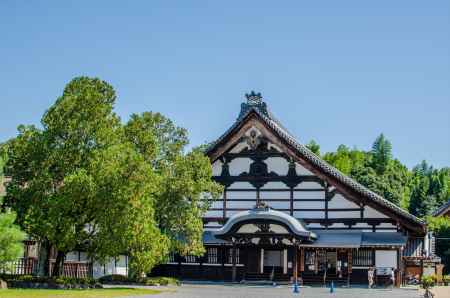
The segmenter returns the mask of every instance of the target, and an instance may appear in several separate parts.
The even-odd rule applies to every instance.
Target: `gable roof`
[[[433,216],[439,216],[443,215],[448,212],[450,211],[450,198],[446,203],[441,206],[435,211],[433,212]]]
[[[254,114],[277,134],[284,141],[293,147],[303,158],[325,174],[333,178],[357,193],[377,204],[387,208],[401,217],[409,220],[420,226],[423,231],[426,231],[425,222],[399,207],[395,204],[387,200],[341,172],[316,155],[305,146],[297,141],[281,124],[272,114],[267,108],[265,103],[261,102],[256,104],[243,103],[241,107],[241,112],[239,116],[230,128],[206,150],[206,153],[209,157],[216,148],[227,140],[230,134],[241,126],[251,114]]]

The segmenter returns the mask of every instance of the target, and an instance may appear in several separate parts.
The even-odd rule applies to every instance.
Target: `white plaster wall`
[[[235,176],[237,176],[244,172],[249,172],[250,165],[252,162],[252,160],[248,158],[234,158],[229,164],[229,169],[230,175]]]
[[[310,223],[312,224],[308,224],[307,227],[310,228],[320,228],[324,227],[322,226],[318,223]]]
[[[104,266],[101,264],[97,262],[94,262],[93,265],[93,277],[97,279],[105,275],[104,272]]]
[[[294,211],[294,217],[301,219],[304,218],[325,218],[324,212],[318,211]]]
[[[298,175],[314,175],[313,173],[301,165],[297,163],[295,163],[296,169],[297,176]]]
[[[211,204],[210,208],[214,209],[215,208],[222,208],[223,206],[223,201],[215,201]]]
[[[74,251],[67,253],[66,256],[66,261],[78,261],[78,251]]]
[[[296,189],[323,189],[323,188],[319,183],[315,182],[303,182],[298,185],[297,185]]]
[[[266,159],[264,162],[267,164],[268,168],[268,172],[274,172],[278,174],[279,175],[287,175],[288,169],[289,169],[289,165],[288,161],[283,158],[279,157],[273,157]]]
[[[242,189],[255,189],[250,183],[246,182],[235,182],[231,184],[229,188]]]
[[[260,197],[262,200],[271,199],[290,199],[290,193],[288,192],[260,192]]]
[[[208,210],[205,214],[204,217],[219,217],[223,216],[223,212],[221,211],[212,211]]]
[[[275,189],[273,188],[280,189],[289,189],[284,183],[280,182],[268,182],[262,187],[260,188],[263,189]]]
[[[376,210],[368,206],[365,206],[364,209],[364,218],[387,218],[389,217]]]
[[[227,201],[227,208],[244,208],[251,209],[255,206],[256,202],[256,200],[251,202],[247,201]]]
[[[340,194],[337,194],[329,201],[328,206],[330,208],[358,208],[360,207],[356,204],[348,200]]]
[[[294,209],[324,209],[325,207],[325,202],[323,201],[294,201]]]
[[[325,199],[325,192],[323,191],[294,191],[293,196],[293,198],[298,200],[307,199]]]
[[[227,191],[227,200],[232,199],[256,199],[256,191],[245,191],[241,192],[237,191]]]
[[[376,250],[375,253],[375,266],[378,267],[386,267],[397,268],[397,251],[393,250]]]
[[[215,176],[220,176],[222,169],[222,162],[218,160],[216,161],[212,164],[212,175]]]
[[[127,262],[126,258],[128,258],[124,255],[120,255],[116,260],[116,267],[115,269],[116,273],[114,274],[118,274],[122,275],[127,276],[128,272],[127,267]]]
[[[345,228],[346,226],[345,224],[341,223],[335,223],[331,225],[330,224],[329,228]]]
[[[371,229],[372,227],[366,223],[357,223],[357,224],[352,226],[352,227],[357,228],[369,228]]]
[[[85,252],[80,252],[80,261],[85,262],[90,261],[88,257],[88,254]]]
[[[338,211],[329,211],[328,213],[328,217],[331,218],[360,218],[360,211],[344,211],[346,212]]]
[[[278,202],[268,202],[269,207],[273,208],[274,209],[289,209],[290,205],[289,202],[280,202],[276,201]]]

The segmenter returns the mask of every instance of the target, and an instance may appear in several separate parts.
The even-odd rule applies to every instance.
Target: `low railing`
[[[15,261],[7,265],[1,272],[2,273],[14,275],[32,275],[35,271],[37,267],[37,262],[38,262],[36,258],[20,258]]]
[[[62,275],[66,277],[83,278],[91,277],[92,268],[90,262],[81,262],[71,261],[68,261],[64,262],[63,270],[63,274]],[[50,260],[50,264],[49,269],[50,275],[53,270],[55,262],[55,260]]]
[[[0,271],[0,273],[15,275],[33,275],[37,273],[38,261],[36,258],[19,258]],[[64,262],[63,273],[62,275],[66,277],[83,278],[92,277],[92,263],[86,262],[67,261]],[[49,260],[49,269],[50,275],[54,268],[55,260]]]

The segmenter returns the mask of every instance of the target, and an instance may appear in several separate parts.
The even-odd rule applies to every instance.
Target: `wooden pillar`
[[[233,240],[232,255],[232,282],[236,282],[236,274],[237,276],[236,267],[236,244]]]
[[[223,245],[221,245],[220,249],[221,265],[222,271],[221,269],[222,275],[222,279],[225,280],[225,270],[226,254],[226,247]]]
[[[298,250],[299,250],[297,246],[294,246],[294,270],[293,275],[294,279],[294,283],[298,283]]]
[[[347,285],[349,288],[350,284],[352,269],[352,249],[349,249],[348,252],[348,268],[347,281]]]
[[[293,187],[290,187],[290,214],[292,217],[294,213],[293,208],[294,210],[294,198],[293,200],[294,194]]]
[[[225,187],[223,193],[223,217],[224,223],[225,223],[227,207],[227,187]]]

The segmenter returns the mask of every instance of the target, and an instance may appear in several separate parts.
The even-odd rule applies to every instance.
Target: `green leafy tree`
[[[202,150],[198,148],[186,154],[184,152],[188,142],[186,130],[175,126],[171,120],[158,113],[145,112],[139,115],[135,114],[131,116],[130,120],[125,127],[126,135],[158,175],[160,183],[156,197],[156,220],[163,234],[170,239],[171,250],[184,254],[201,255],[204,251],[202,240],[203,225],[201,217],[210,205],[211,201],[218,197],[222,190],[221,186],[211,180],[212,172],[209,159],[204,155]]]
[[[320,156],[320,145],[313,140],[311,140],[307,145],[306,143],[306,147],[310,150],[315,154],[318,156]]]
[[[12,262],[18,258],[23,255],[23,240],[25,239],[25,235],[15,223],[16,216],[11,210],[8,209],[4,210],[0,210],[0,270],[7,269],[8,265]],[[6,159],[6,155],[0,152],[0,204],[1,206],[4,194],[3,187],[4,180],[3,173],[3,169]]]
[[[113,112],[113,107],[116,97],[113,88],[107,83],[97,79],[82,77],[73,80],[67,85],[61,97],[51,106],[42,119],[43,130],[30,126],[20,126],[19,135],[9,143],[7,170],[12,179],[8,187],[6,204],[14,209],[18,215],[18,221],[28,234],[40,241],[46,249],[53,247],[58,251],[53,274],[60,275],[65,254],[79,247],[84,247],[92,256],[101,260],[126,252],[128,242],[137,241],[137,235],[130,232],[136,223],[135,219],[147,220],[144,233],[150,234],[157,240],[160,236],[156,224],[152,219],[154,212],[150,194],[154,189],[154,179],[151,169],[140,155],[136,153],[131,143],[126,142],[119,118]],[[143,207],[135,209],[135,205]],[[111,239],[122,240],[113,242]],[[151,252],[157,254],[156,250]]]
[[[426,219],[429,230],[433,232],[436,238],[436,254],[441,257],[445,272],[448,274],[450,271],[450,217],[441,216],[439,217],[427,216]]]
[[[113,111],[116,96],[112,87],[104,81],[80,76],[71,81],[65,88],[62,96],[51,106],[42,119],[42,130],[32,126],[20,126],[18,136],[9,142],[7,170],[12,179],[8,187],[8,195],[5,203],[17,212],[19,222],[30,235],[41,242],[47,260],[49,248],[57,248],[57,259],[52,274],[60,275],[65,254],[77,248],[84,248],[90,256],[102,262],[111,257],[126,253],[130,255],[132,271],[135,275],[140,275],[165,259],[170,250],[177,249],[184,253],[200,254],[203,250],[201,216],[213,198],[220,192],[220,187],[211,180],[211,166],[208,159],[198,150],[185,154],[184,149],[188,142],[186,130],[175,126],[170,120],[159,114],[147,112],[139,116],[134,114],[124,127]]]

